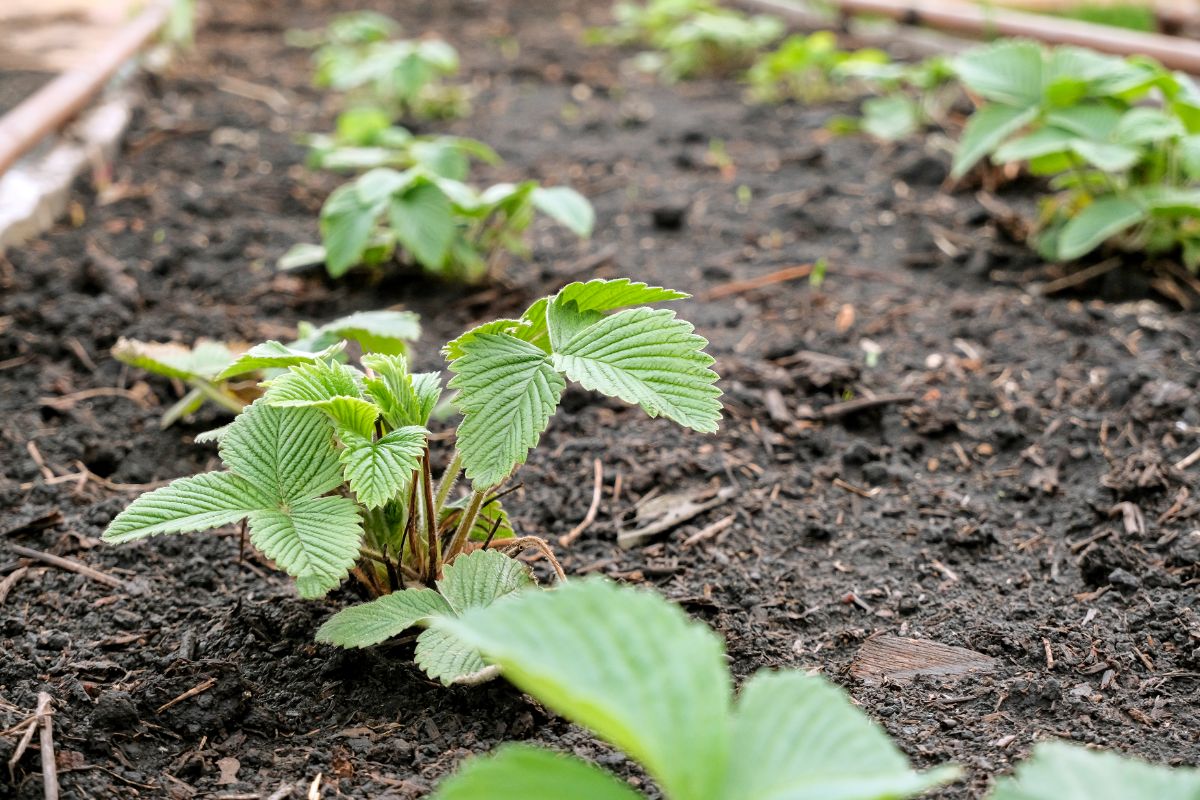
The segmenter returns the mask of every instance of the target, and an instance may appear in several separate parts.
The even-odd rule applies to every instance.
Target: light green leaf
[[[336,343],[316,353],[286,346],[277,341],[270,340],[253,347],[231,363],[226,362],[225,368],[216,376],[215,380],[222,381],[248,373],[268,369],[277,369],[304,364],[311,364],[318,361],[332,358],[344,349],[344,343]]]
[[[422,181],[404,193],[393,197],[388,209],[389,220],[398,240],[421,265],[434,269],[441,267],[445,260],[457,230],[457,226],[449,199],[436,185]]]
[[[862,103],[862,129],[869,134],[887,141],[898,141],[914,134],[921,128],[920,110],[915,101],[902,94],[894,94],[885,96],[869,98]]]
[[[1145,220],[1148,212],[1138,203],[1117,196],[1106,196],[1095,201],[1066,223],[1059,236],[1057,257],[1062,260],[1072,260],[1088,253],[1110,238]]]
[[[947,766],[926,774],[916,774],[883,730],[858,709],[843,692],[822,678],[797,672],[771,673],[763,670],[745,685],[736,705],[730,739],[732,747],[724,796],[728,800],[899,800],[916,795],[956,777],[958,769]]]
[[[276,267],[281,270],[292,270],[324,263],[327,257],[325,247],[317,244],[301,242],[294,245],[285,252],[276,262]]]
[[[373,205],[363,203],[354,184],[347,184],[334,190],[327,199],[321,210],[319,224],[326,256],[325,261],[328,272],[333,277],[338,277],[361,262],[384,208],[383,204]]]
[[[1045,742],[1037,746],[1032,757],[1017,767],[1015,777],[1000,779],[988,800],[1195,800],[1200,797],[1200,769],[1172,769],[1121,756],[1113,752],[1095,751],[1058,742]]]
[[[610,279],[595,279],[585,282],[575,282],[565,285],[552,299],[563,306],[573,304],[579,311],[608,311],[634,306],[685,299],[692,296],[686,293],[633,281],[627,278]],[[525,314],[536,317],[537,302]]]
[[[594,227],[595,215],[591,203],[574,189],[562,186],[548,188],[538,187],[533,189],[530,198],[535,207],[558,222],[581,238],[589,238]]]
[[[441,395],[440,373],[426,373],[410,374],[407,370],[407,361],[401,356],[392,356],[380,354],[371,354],[363,357],[363,365],[377,374],[365,379],[364,386],[369,396],[378,404],[390,426],[395,427],[426,425]]]
[[[1200,179],[1200,134],[1192,134],[1182,138],[1180,142],[1180,159],[1184,174],[1192,180]]]
[[[358,506],[346,497],[317,497],[290,501],[279,509],[256,511],[248,517],[252,543],[281,569],[296,578],[297,589],[301,597],[314,598],[322,596],[342,582],[356,561],[363,534]]]
[[[1141,158],[1141,152],[1138,148],[1119,144],[1115,144],[1077,139],[1072,144],[1071,149],[1091,165],[1103,171],[1113,173],[1126,171],[1136,164]]]
[[[488,606],[500,597],[522,589],[533,587],[535,583],[527,567],[522,563],[495,550],[478,550],[457,558],[443,568],[443,577],[437,581],[438,590],[456,613],[461,615],[470,609]]]
[[[313,403],[309,406],[325,413],[334,424],[335,432],[344,440],[346,436],[370,437],[375,431],[375,425],[381,410],[370,401],[354,397],[341,396]]]
[[[159,343],[120,338],[112,350],[113,356],[123,363],[157,374],[185,381],[200,379],[207,380],[221,380],[217,375],[225,365],[235,357],[233,351],[224,343],[200,338],[192,348],[177,343]]]
[[[585,579],[548,592],[520,592],[486,608],[469,610],[460,620],[440,618],[431,623],[479,649],[489,662],[499,665],[509,680],[551,709],[586,727],[642,763],[667,795],[678,800],[717,800],[724,785],[729,741],[730,681],[719,637],[705,627],[689,620],[681,609],[648,592],[621,587],[600,579]]]
[[[431,627],[419,634],[414,654],[414,662],[430,677],[448,686],[458,683],[467,684],[481,683],[498,675],[497,669],[486,664],[477,650],[465,644],[451,633]]]
[[[716,432],[721,411],[720,390],[713,385],[718,376],[710,368],[713,358],[702,351],[707,341],[694,333],[692,324],[676,319],[673,311],[638,308],[624,311],[603,319],[577,334],[552,356],[555,366],[585,387],[639,405],[652,417],[662,416],[701,432]]]
[[[1020,130],[1035,119],[1038,113],[1036,108],[1019,108],[993,104],[979,109],[969,118],[955,152],[951,174],[955,179],[960,178],[983,158],[987,156],[1006,139]]]
[[[324,623],[316,632],[316,640],[346,648],[364,648],[378,644],[403,632],[423,620],[433,616],[452,613],[449,606],[435,590],[425,588],[394,592],[366,603],[343,609]]]
[[[263,384],[267,389],[263,398],[272,406],[294,407],[309,406],[339,397],[361,398],[360,373],[352,367],[334,362],[322,361],[295,365],[285,373]]]
[[[488,756],[471,758],[457,774],[443,781],[431,800],[581,800],[640,800],[641,796],[621,780],[591,764],[574,757],[523,745],[507,744]]]
[[[112,520],[103,534],[104,542],[121,543],[159,534],[202,531],[234,523],[271,503],[271,499],[246,480],[230,472],[211,472],[178,479],[166,486],[140,496]]]
[[[1171,115],[1160,109],[1147,107],[1135,107],[1126,112],[1121,118],[1114,133],[1114,138],[1117,143],[1132,145],[1142,144],[1176,138],[1185,135],[1184,124],[1175,116]]]
[[[408,343],[418,340],[421,334],[419,316],[415,312],[382,310],[357,312],[324,325],[317,329],[315,336],[329,335],[358,342],[365,353],[380,353],[394,355],[402,355],[406,352]]]
[[[496,500],[485,504],[480,510],[469,534],[469,540],[483,542],[490,536],[496,541],[514,537],[515,533],[508,515],[500,501]],[[441,510],[439,521],[443,526],[456,526],[470,500],[470,495],[465,495],[445,504]],[[495,525],[495,534],[491,533]]]
[[[465,416],[457,432],[457,442],[468,477],[480,490],[501,483],[518,464],[524,463],[529,450],[536,445],[557,405],[566,383],[553,367],[546,353],[533,345],[506,334],[478,333],[461,347],[464,355],[450,363],[455,375],[449,386],[459,391],[454,403]]]
[[[323,494],[342,484],[342,475],[333,441],[331,426],[319,411],[301,408],[275,408],[260,399],[240,414],[221,438],[219,452],[224,463],[235,473],[251,483],[277,503],[285,504]]]
[[[1188,188],[1154,185],[1130,191],[1130,196],[1137,202],[1143,205],[1157,216],[1170,217],[1187,216],[1200,217],[1200,188]]]
[[[997,148],[993,155],[993,162],[1001,164],[1017,161],[1023,161],[1069,151],[1073,142],[1079,137],[1073,132],[1058,127],[1043,127],[1025,136],[1008,141]]]
[[[1121,120],[1121,113],[1108,103],[1092,102],[1054,110],[1048,113],[1045,118],[1046,124],[1069,131],[1082,138],[1094,141],[1103,141],[1109,139],[1113,134]]]
[[[973,49],[953,59],[950,65],[961,81],[971,90],[992,101],[1025,108],[1040,102],[1043,90],[1043,48],[1038,43],[1022,40],[1008,40],[992,45]]]
[[[409,482],[423,455],[428,431],[420,427],[403,427],[392,431],[377,440],[343,431],[339,435],[345,447],[338,456],[343,465],[346,479],[361,504],[367,508],[377,508],[394,498]]]

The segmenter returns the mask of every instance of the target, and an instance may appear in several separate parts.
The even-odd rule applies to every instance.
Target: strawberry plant
[[[288,38],[293,45],[315,47],[315,85],[348,94],[352,105],[365,105],[385,109],[395,118],[444,118],[464,115],[468,106],[466,90],[462,87],[445,83],[444,79],[458,73],[459,61],[456,50],[441,38],[398,39],[401,27],[388,17],[372,12],[357,12],[339,16],[322,32],[294,32]]]
[[[594,43],[637,44],[652,47],[656,52],[644,53],[639,59],[640,65],[647,70],[660,72],[670,80],[725,74],[748,67],[761,49],[779,38],[785,29],[780,19],[765,15],[747,16],[739,12],[723,8],[711,0],[650,0],[644,5],[634,2],[619,2],[614,7],[615,27],[592,31],[588,40]]]
[[[380,167],[406,168],[420,166],[432,173],[450,179],[463,180],[468,176],[471,158],[494,164],[500,159],[487,145],[472,139],[454,136],[416,136],[406,129],[392,124],[391,117],[385,110],[374,107],[358,107],[341,113],[337,118],[335,132],[330,135],[310,135],[303,139],[309,147],[308,163],[314,168],[341,171],[357,171]]]
[[[958,768],[946,765],[918,774],[882,730],[826,679],[796,671],[758,673],[745,684],[736,700],[720,637],[656,594],[593,578],[548,591],[515,595],[494,604],[432,621],[432,628],[474,649],[515,685],[552,710],[581,725],[639,762],[667,799],[682,800],[899,800],[915,796],[957,777]],[[490,756],[474,758],[436,790],[434,800],[555,800],[568,797],[601,800],[637,800],[641,795],[619,778],[574,756],[524,745],[506,745]]]
[[[1014,776],[1000,779],[988,800],[1194,800],[1200,796],[1200,769],[1172,769],[1122,757],[1114,753],[1091,750],[1058,742],[1046,742],[1038,745],[1030,759],[1017,767]]]
[[[785,100],[796,100],[807,103],[827,100],[847,91],[853,91],[855,87],[846,85],[848,78],[854,77],[854,65],[886,65],[891,61],[885,52],[875,49],[847,51],[838,48],[836,35],[829,31],[818,31],[808,35],[793,35],[784,40],[778,48],[759,57],[747,72],[745,78],[750,87],[750,98],[758,102],[779,102]]]
[[[1072,261],[1109,242],[1125,250],[1167,253],[1181,249],[1184,261],[1194,271],[1200,268],[1200,91],[1189,77],[1170,72],[1146,58],[1115,58],[1076,48],[1062,47],[1049,50],[1028,41],[1010,41],[964,54],[952,63],[965,87],[980,98],[980,106],[967,123],[955,157],[952,175],[959,177],[985,157],[999,164],[1026,162],[1031,173],[1048,178],[1054,194],[1044,200],[1034,243],[1044,258]]]
[[[539,210],[582,238],[590,236],[594,221],[594,211],[586,199],[569,187],[542,187],[535,181],[497,184],[481,191],[466,183],[439,175],[420,166],[402,171],[385,168],[374,169],[335,190],[325,202],[320,217],[322,245],[300,244],[280,259],[281,269],[324,263],[329,274],[337,278],[356,265],[378,267],[390,261],[400,247],[411,260],[431,274],[466,282],[477,282],[493,271],[505,254],[527,255],[524,234]]]
[[[252,545],[292,576],[302,597],[322,597],[352,573],[375,601],[340,612],[323,627],[318,638],[345,646],[366,646],[434,618],[454,616],[532,583],[522,565],[495,551],[536,546],[553,559],[542,539],[516,536],[499,501],[499,488],[536,445],[556,409],[567,379],[698,431],[715,432],[721,409],[705,341],[672,312],[644,306],[687,297],[681,293],[623,279],[569,284],[556,295],[538,300],[520,318],[496,320],[471,330],[446,345],[455,406],[464,416],[456,431],[456,448],[435,490],[427,427],[442,390],[438,373],[411,374],[402,355],[364,354],[361,371],[326,354],[314,354],[264,383],[265,393],[216,435],[225,470],[182,478],[138,498],[112,521],[103,535],[106,542],[126,542],[160,534],[207,530],[247,519]],[[479,656],[439,629],[423,633],[417,660],[433,675],[447,682],[474,680],[484,668]],[[452,489],[461,471],[472,485],[467,497],[451,501]]]
[[[258,378],[263,372],[326,358],[336,358],[343,348],[342,340],[355,341],[364,352],[403,355],[408,344],[420,337],[418,315],[404,311],[359,312],[318,327],[304,321],[299,324],[299,340],[286,344],[270,340],[253,348],[243,343],[226,343],[201,338],[191,348],[175,343],[150,342],[121,338],[112,350],[114,357],[126,364],[181,382],[188,387],[180,399],[164,412],[159,424],[164,428],[195,412],[206,402],[210,401],[236,415],[259,395]]]

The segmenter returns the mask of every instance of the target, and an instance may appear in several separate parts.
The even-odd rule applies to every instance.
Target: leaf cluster
[[[829,31],[818,31],[811,34],[789,36],[775,49],[760,56],[746,73],[745,78],[750,87],[749,96],[755,102],[777,102],[792,100],[809,103],[822,101],[860,91],[858,67],[876,68],[891,64],[890,57],[881,50],[871,48],[849,51],[840,49],[835,33]]]

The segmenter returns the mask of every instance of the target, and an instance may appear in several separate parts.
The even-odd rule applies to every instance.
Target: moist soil
[[[657,588],[723,635],[738,680],[763,667],[819,670],[844,687],[920,766],[956,760],[967,778],[931,797],[974,798],[1046,736],[1124,750],[1165,764],[1195,763],[1200,755],[1197,472],[1180,462],[1200,444],[1196,319],[1146,299],[1107,301],[1103,293],[1046,299],[1025,282],[996,281],[1040,266],[968,190],[944,191],[948,157],[935,140],[894,146],[827,134],[824,123],[853,105],[747,107],[736,82],[708,81],[665,86],[621,68],[622,53],[578,45],[583,27],[605,22],[605,9],[579,0],[382,5],[414,34],[437,30],[459,47],[476,97],[471,118],[426,128],[480,137],[505,157],[483,180],[533,178],[576,186],[597,206],[597,235],[584,245],[539,221],[530,259],[512,261],[494,285],[463,290],[399,270],[330,282],[319,273],[279,274],[271,265],[294,242],[316,240],[316,210],[339,178],[306,170],[297,134],[328,128],[337,103],[308,87],[308,53],[284,45],[285,28],[323,24],[335,3],[223,2],[202,30],[197,50],[148,82],[147,100],[108,183],[83,186],[73,219],[0,261],[0,578],[0,729],[19,725],[44,689],[55,698],[54,735],[63,797],[418,797],[467,756],[518,739],[575,752],[646,783],[621,756],[504,684],[444,689],[411,665],[411,639],[355,653],[313,644],[315,627],[359,596],[350,585],[320,602],[299,601],[289,581],[240,547],[237,529],[104,547],[102,528],[141,488],[218,465],[214,450],[190,440],[226,420],[212,408],[164,432],[156,422],[179,388],[116,363],[108,353],[118,336],[186,341],[205,335],[257,341],[358,309],[400,306],[423,315],[417,367],[439,368],[438,344],[474,322],[512,313],[571,279],[623,275],[696,293],[678,309],[713,344],[728,412],[719,435],[701,436],[571,388],[508,505],[522,532],[556,538],[579,524],[591,502],[594,460],[602,463],[604,492],[596,521],[559,554],[570,574],[597,573]],[[972,649],[996,661],[985,674],[868,681],[851,668],[860,646],[884,633]],[[734,497],[645,546],[623,551],[615,543],[642,498],[720,489]],[[31,799],[42,794],[35,744],[0,782],[0,794]],[[730,284],[822,259],[829,263],[823,285],[792,279],[752,290]],[[12,544],[58,555],[99,571],[119,585],[21,557]],[[24,727],[0,737],[0,755],[9,758]],[[729,517],[720,532],[688,545],[687,537]],[[879,401],[855,411],[834,404],[867,397]]]

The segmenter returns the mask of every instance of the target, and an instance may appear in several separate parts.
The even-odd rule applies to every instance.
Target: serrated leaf
[[[977,110],[968,120],[956,149],[951,172],[951,177],[960,178],[983,158],[987,156],[1006,139],[1034,120],[1038,112],[1037,108],[1019,108],[993,104]]]
[[[438,590],[459,616],[469,609],[488,606],[500,597],[522,589],[532,587],[535,583],[527,567],[522,563],[495,550],[478,550],[459,557],[443,568],[443,577],[437,581]]]
[[[435,590],[425,588],[394,592],[366,603],[343,609],[324,623],[316,632],[316,640],[346,648],[363,648],[378,644],[403,632],[426,618],[442,614],[452,613],[449,606]]]
[[[278,408],[270,406],[260,399],[240,414],[221,438],[219,452],[224,463],[235,473],[281,504],[309,498],[328,492],[343,483],[330,425],[319,411],[301,408]]]
[[[450,201],[444,193],[433,183],[419,183],[406,191],[391,198],[388,210],[390,224],[398,240],[417,262],[431,269],[440,268],[445,260],[457,231],[457,227]]]
[[[192,441],[196,444],[203,444],[218,443],[233,423],[229,423],[203,432],[196,435]]]
[[[1148,212],[1138,203],[1116,196],[1101,197],[1064,224],[1058,240],[1058,259],[1071,260],[1087,254],[1107,240],[1144,220]]]
[[[358,508],[352,500],[342,497],[317,497],[290,501],[283,508],[257,511],[248,517],[252,543],[281,569],[296,578],[297,589],[301,597],[314,598],[322,596],[342,582],[354,565],[361,545],[362,527]]]
[[[676,319],[673,311],[638,308],[624,311],[603,319],[577,334],[552,356],[554,365],[584,387],[639,405],[652,417],[663,416],[700,432],[716,432],[721,411],[720,390],[713,385],[718,376],[709,368],[714,359],[702,351],[707,341],[694,333],[692,324]]]
[[[230,472],[211,472],[178,479],[166,486],[140,496],[112,520],[103,534],[104,542],[119,543],[160,534],[202,531],[231,524],[245,518],[254,511],[270,504],[272,499],[246,480]]]
[[[420,427],[404,427],[392,431],[377,440],[343,431],[339,435],[345,447],[339,454],[346,479],[361,504],[367,508],[378,508],[400,493],[408,484],[423,455],[428,431]]]
[[[364,386],[369,396],[378,404],[390,426],[397,427],[426,425],[441,395],[440,373],[424,373],[410,374],[407,370],[407,361],[401,356],[391,356],[379,354],[371,354],[363,357],[363,365],[377,374],[364,380]]]
[[[319,222],[327,270],[332,277],[338,277],[362,261],[384,208],[383,204],[371,205],[363,202],[354,184],[347,184],[333,191],[321,209]]]
[[[642,796],[616,777],[583,760],[567,755],[523,745],[507,744],[485,757],[472,758],[453,776],[443,781],[434,794],[433,800],[589,800],[639,800]]]
[[[1041,99],[1043,90],[1044,52],[1040,44],[1024,40],[1009,40],[992,45],[973,49],[953,59],[950,65],[960,80],[971,90],[992,101],[1025,107],[1035,104]]]
[[[430,677],[440,681],[447,686],[457,683],[478,683],[493,677],[499,672],[493,667],[489,668],[478,652],[447,631],[431,628],[418,635],[413,661]]]
[[[442,353],[448,360],[453,361],[462,357],[464,353],[463,346],[474,339],[480,334],[490,333],[499,334],[506,334],[531,343],[538,344],[535,340],[539,335],[544,335],[545,331],[544,313],[547,297],[537,302],[542,303],[542,321],[540,331],[534,331],[529,320],[503,318],[487,322],[466,331],[443,346]],[[549,346],[540,348],[548,352]]]
[[[199,339],[192,348],[176,343],[159,343],[120,338],[112,350],[113,356],[123,363],[161,375],[186,381],[198,379],[209,380],[223,380],[217,374],[245,345],[231,345],[206,339]]]
[[[248,373],[269,369],[280,369],[302,364],[309,364],[332,358],[344,349],[344,343],[337,343],[317,352],[313,352],[284,345],[278,341],[270,340],[250,348],[230,364],[227,359],[225,368],[214,378],[219,382]]]
[[[633,281],[627,278],[610,279],[595,279],[585,282],[576,282],[565,285],[554,297],[554,301],[564,304],[572,303],[580,310],[610,311],[633,306],[686,299],[692,296],[686,293]],[[536,303],[530,310],[536,308]]]
[[[582,238],[590,237],[594,226],[595,216],[591,203],[575,190],[568,187],[560,186],[547,188],[537,187],[532,189],[530,197],[534,206]]]
[[[477,488],[484,489],[501,483],[537,443],[557,405],[566,383],[554,369],[547,354],[535,346],[506,334],[481,333],[476,335],[462,346],[463,355],[450,364],[455,375],[449,386],[459,391],[454,403],[465,416],[457,431],[457,443],[468,477]]]
[[[418,340],[421,334],[419,316],[415,312],[382,310],[357,312],[324,325],[317,329],[315,335],[330,335],[359,342],[364,352],[394,355],[402,355],[406,352],[408,343]]]
[[[733,714],[729,768],[723,797],[730,800],[903,800],[954,778],[959,770],[948,766],[922,775],[914,771],[883,730],[857,709],[845,694],[822,678],[797,672],[775,673],[764,671],[754,676],[743,688]]]
[[[490,535],[495,541],[514,537],[515,533],[508,516],[501,502],[497,500],[486,504],[481,508],[469,533],[470,541],[484,542]],[[443,526],[456,526],[471,498],[468,494],[445,504],[441,510],[439,521]],[[495,534],[491,533],[495,526]]]
[[[1121,756],[1113,752],[1095,751],[1059,742],[1048,742],[1037,745],[1032,757],[1017,767],[1015,776],[1000,779],[988,800],[1196,800],[1200,795],[1200,769],[1172,769]]]
[[[303,407],[341,397],[362,398],[362,389],[359,383],[360,373],[347,365],[326,361],[303,363],[289,368],[287,372],[263,384],[267,388],[263,398],[269,405],[287,407]]]
[[[447,630],[484,653],[488,661],[499,665],[510,681],[559,714],[584,725],[643,764],[668,796],[680,800],[717,800],[724,784],[729,740],[730,681],[720,639],[707,628],[689,620],[682,610],[647,592],[620,587],[601,579],[586,579],[546,592],[521,592],[485,608],[471,610],[457,620],[442,617],[431,622],[432,627]]]

